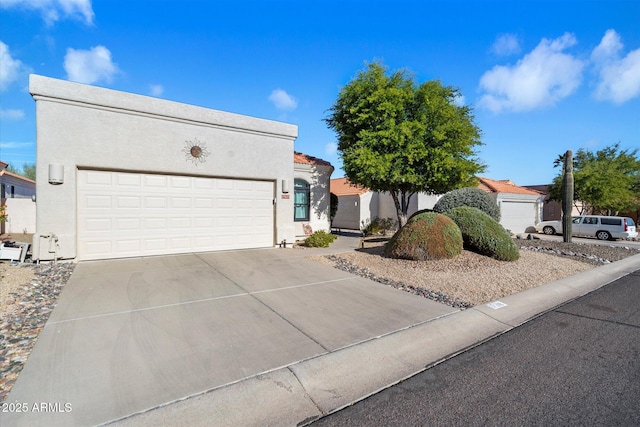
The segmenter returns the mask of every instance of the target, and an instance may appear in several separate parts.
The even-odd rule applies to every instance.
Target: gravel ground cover
[[[19,375],[39,335],[56,303],[58,296],[67,282],[73,270],[75,265],[71,263],[43,264],[39,265],[31,264],[18,264],[11,265],[3,260],[0,264],[0,403],[4,401]]]
[[[462,309],[486,302],[606,263],[615,261],[640,253],[637,249],[606,246],[575,244],[536,240],[516,240],[522,257],[514,263],[498,261],[466,251],[456,258],[449,260],[419,262],[387,259],[382,256],[383,241],[369,242],[364,249],[331,256],[309,257],[320,262]],[[5,400],[23,367],[63,288],[73,271],[75,264],[60,262],[56,264],[17,264],[0,261],[0,403]]]
[[[367,243],[363,249],[340,254],[311,258],[317,261],[351,273],[462,309],[490,302],[509,295],[556,280],[608,263],[616,261],[640,253],[638,249],[618,247],[607,245],[594,245],[536,240],[518,240],[516,242],[520,249],[520,259],[514,262],[499,261],[467,251],[452,259],[432,261],[415,261],[391,259],[383,256],[383,242]]]

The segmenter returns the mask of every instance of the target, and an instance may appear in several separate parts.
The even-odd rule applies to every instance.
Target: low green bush
[[[305,241],[305,246],[310,247],[328,247],[331,243],[337,239],[336,235],[329,233],[323,230],[318,230],[312,234],[307,237]]]
[[[416,215],[404,226],[394,234],[385,247],[385,256],[392,258],[397,258],[415,260],[432,260],[455,257],[461,253],[463,248],[462,235],[457,225],[449,218],[440,214],[428,212]]]
[[[506,230],[499,223],[484,212],[474,207],[462,206],[448,210],[445,215],[452,219],[458,226],[461,231],[465,248],[471,251],[500,260],[507,261],[516,261],[519,257],[519,251],[517,246]]]
[[[496,202],[491,197],[488,193],[478,188],[470,187],[450,191],[444,194],[435,204],[433,210],[439,213],[445,213],[451,209],[461,206],[468,206],[477,208],[484,212],[497,221],[500,221],[500,209]]]
[[[397,221],[391,218],[380,218],[376,217],[372,220],[367,222],[362,221],[361,228],[362,233],[366,236],[385,234],[389,231],[395,229]]]
[[[409,216],[408,220],[410,220],[417,215],[424,213],[433,212],[435,212],[431,209],[424,209],[414,212],[413,214]]]

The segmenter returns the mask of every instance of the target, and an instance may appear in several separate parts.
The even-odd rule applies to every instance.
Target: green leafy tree
[[[400,227],[406,223],[410,197],[419,192],[441,194],[453,189],[475,185],[475,176],[486,168],[476,157],[475,147],[481,145],[479,129],[474,123],[471,107],[455,105],[460,94],[459,90],[436,81],[428,81],[418,85],[407,71],[398,71],[388,75],[386,66],[379,62],[369,63],[355,78],[342,88],[325,121],[329,127],[337,133],[338,151],[342,159],[345,173],[352,183],[377,191],[389,192],[394,200]]]
[[[640,209],[640,161],[637,157],[638,150],[619,149],[621,144],[617,143],[594,152],[584,149],[579,149],[576,153],[573,160],[574,190],[574,203],[580,214],[588,213],[609,215],[631,210],[636,211]],[[550,197],[554,200],[561,200],[561,188],[563,176],[562,172],[553,179],[550,189]],[[555,167],[561,166],[563,156],[559,156],[554,163]]]
[[[35,163],[31,164],[26,164],[25,162],[22,167],[22,176],[35,181],[36,177],[36,165]]]
[[[19,170],[12,165],[8,165],[6,169],[7,171],[24,177],[35,181],[36,175],[36,167],[35,163],[31,164],[24,163],[21,170]]]

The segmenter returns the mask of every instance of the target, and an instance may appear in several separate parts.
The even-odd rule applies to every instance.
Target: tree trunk
[[[573,170],[573,159],[571,149],[566,151],[564,161],[564,169],[562,187],[562,208],[563,214],[562,218],[563,234],[563,241],[570,244],[572,240],[572,216],[571,216],[573,204],[574,185]]]
[[[410,199],[413,193],[408,195],[403,191],[390,191],[397,212],[398,224],[399,228],[401,228],[407,223],[408,217],[407,213]]]

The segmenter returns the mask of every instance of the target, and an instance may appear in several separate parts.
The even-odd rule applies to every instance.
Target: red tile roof
[[[538,191],[519,186],[514,183],[510,180],[494,180],[482,177],[478,177],[478,188],[479,188],[489,193],[508,193],[515,194],[538,195],[545,194],[540,191]],[[338,196],[345,195],[360,195],[369,191],[370,189],[354,185],[350,181],[346,177],[342,178],[330,179],[330,191]]]
[[[319,158],[315,157],[309,155],[294,151],[294,163],[303,164],[317,165],[328,166],[332,166],[330,163],[326,161]]]
[[[10,172],[6,170],[1,170],[0,172],[0,176],[4,176],[5,175],[10,176],[17,179],[31,183],[34,183],[35,185],[35,181],[17,174]]]
[[[369,189],[352,184],[346,177],[341,178],[330,179],[330,192],[337,196],[350,195],[360,195],[365,193],[369,191]]]
[[[514,183],[510,180],[494,180],[482,177],[478,177],[478,188],[479,188],[489,193],[504,193],[534,195],[541,195],[542,193],[538,191],[519,186]]]

